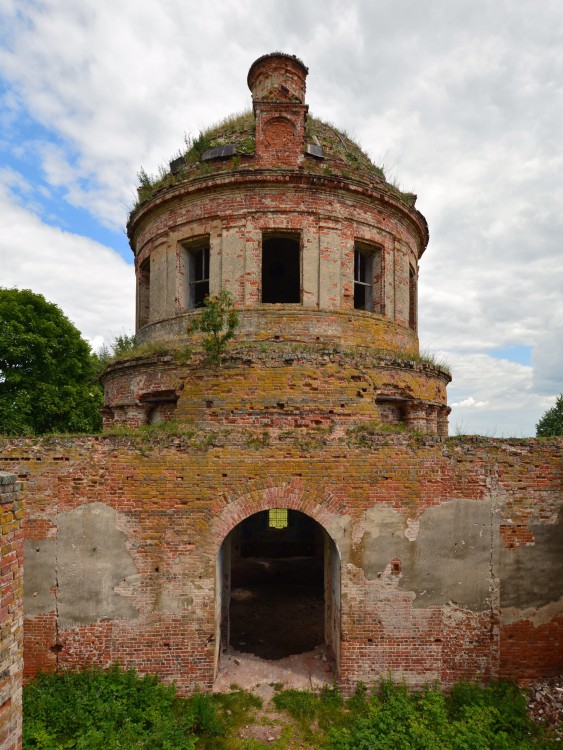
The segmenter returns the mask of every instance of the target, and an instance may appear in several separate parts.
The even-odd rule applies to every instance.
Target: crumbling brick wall
[[[509,675],[525,682],[563,669],[563,612],[561,606],[561,569],[562,441],[502,440],[362,433],[361,428],[337,431],[292,430],[265,435],[235,427],[198,429],[172,436],[165,433],[4,441],[0,447],[2,461],[24,481],[30,510],[26,534],[26,572],[25,669],[29,677],[39,670],[118,662],[175,681],[182,691],[212,686],[218,653],[216,572],[219,552],[228,533],[251,514],[274,506],[303,511],[322,525],[338,550],[340,574],[339,679],[344,690],[389,674],[412,685]]]
[[[21,747],[22,713],[23,637],[23,507],[19,494],[20,486],[15,475],[0,471],[0,548],[1,553],[0,572],[0,630],[1,634],[0,657],[0,750],[17,750]]]

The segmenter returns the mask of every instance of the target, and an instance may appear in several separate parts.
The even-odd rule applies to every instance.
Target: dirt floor
[[[324,642],[324,601],[322,588],[316,586],[277,583],[254,584],[233,588],[231,595],[230,618],[230,645],[239,652],[251,653],[263,659],[277,660],[295,654],[312,651]]]
[[[252,654],[237,651],[231,647],[221,655],[219,671],[213,687],[213,692],[227,692],[235,685],[242,689],[249,690],[260,696],[266,704],[274,694],[274,686],[281,685],[286,689],[313,690],[318,689],[325,685],[332,685],[335,678],[323,645],[312,651],[275,660],[263,659]]]

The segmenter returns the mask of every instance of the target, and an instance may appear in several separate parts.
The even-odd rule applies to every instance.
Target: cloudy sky
[[[298,55],[310,69],[307,98],[312,113],[347,130],[404,190],[415,191],[430,228],[430,244],[420,266],[420,345],[447,359],[452,368],[450,431],[503,436],[532,436],[538,419],[563,389],[563,4],[558,0],[230,0],[0,0],[0,285],[33,289],[58,304],[95,346],[133,328],[134,276],[124,225],[134,200],[138,169],[154,172],[183,146],[183,137],[250,105],[245,75],[254,59],[275,49]]]

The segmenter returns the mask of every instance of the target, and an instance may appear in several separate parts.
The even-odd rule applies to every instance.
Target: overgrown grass
[[[114,354],[109,355],[103,363],[104,367],[111,364],[137,357],[157,357],[170,356],[177,362],[181,364],[188,362],[192,356],[192,347],[168,340],[162,341],[149,342],[141,344],[135,344],[128,349]]]
[[[184,147],[177,151],[173,158],[182,160],[181,168],[173,175],[167,165],[160,164],[155,174],[148,174],[142,167],[138,173],[137,201],[133,211],[159,191],[172,186],[185,179],[208,174],[224,167],[227,161],[231,169],[239,169],[242,157],[252,156],[255,152],[255,120],[252,110],[248,109],[234,114],[194,135],[184,134]],[[306,125],[306,142],[321,145],[325,159],[320,163],[313,159],[305,161],[305,169],[329,176],[334,174],[353,179],[363,176],[370,176],[379,182],[386,182],[388,190],[409,206],[415,206],[416,194],[403,191],[392,183],[386,181],[384,167],[376,164],[355,139],[346,132],[309,114]],[[219,163],[203,162],[202,157],[207,150],[233,144],[236,148],[236,155]],[[252,168],[248,159],[243,161],[247,168]]]
[[[286,712],[295,720],[304,741],[310,743],[313,747],[320,746],[326,738],[326,730],[330,727],[340,727],[348,725],[356,714],[349,701],[345,702],[336,687],[324,686],[322,690],[318,692],[291,690],[281,691],[274,695],[273,702],[277,709]]]
[[[361,685],[350,698],[344,699],[336,688],[327,686],[317,692],[278,689],[272,700],[277,713],[273,720],[257,696],[237,688],[228,693],[214,695],[197,693],[189,698],[178,698],[173,686],[160,685],[155,677],[140,677],[133,671],[124,672],[115,667],[107,671],[93,669],[82,672],[41,675],[24,688],[24,750],[118,750],[258,750],[267,746],[279,750],[492,750],[552,750],[559,746],[554,736],[528,718],[524,693],[511,683],[494,683],[485,687],[469,683],[458,683],[448,696],[434,686],[413,693],[387,679],[371,692]],[[241,736],[241,730],[250,726],[272,726],[272,721],[284,723],[281,737],[272,744]]]
[[[249,692],[237,688],[228,693],[216,694],[211,697],[225,729],[224,733],[220,736],[208,734],[202,735],[197,745],[197,750],[231,750],[246,749],[246,745],[240,742],[237,737],[242,727],[255,719],[256,713],[262,706],[262,702],[259,697]]]
[[[211,696],[197,693],[189,699],[179,699],[173,686],[159,685],[156,676],[139,677],[134,671],[121,671],[117,666],[107,671],[92,669],[81,672],[64,672],[57,674],[41,675],[24,688],[23,702],[24,710],[23,747],[44,750],[60,750],[68,748],[79,750],[114,750],[125,748],[129,750],[194,750],[199,737],[216,737],[226,732]]]
[[[383,681],[379,692],[367,701],[365,711],[347,727],[331,727],[326,748],[333,750],[524,750],[532,748],[545,750],[556,747],[555,740],[548,737],[545,732],[528,718],[525,697],[514,684],[499,683],[484,687],[462,682],[454,687],[450,696],[445,695],[436,687],[428,687],[418,693],[409,693],[404,685],[396,685],[390,681]]]
[[[429,365],[442,370],[451,375],[451,367],[447,361],[431,351],[427,349],[424,349],[419,352],[396,352],[395,355],[398,359],[420,363]]]
[[[414,434],[402,423],[394,424],[386,423],[376,420],[368,420],[359,423],[347,430],[348,442],[352,445],[369,446],[371,443],[371,437],[386,433],[405,433]]]
[[[468,683],[460,683],[453,688],[450,695],[442,693],[438,687],[428,687],[418,692],[409,692],[406,687],[388,680],[382,682],[379,690],[370,693],[361,685],[352,697],[344,701],[336,689],[325,688],[319,694],[292,690],[278,693],[274,698],[275,707],[290,714],[301,729],[303,738],[310,746],[332,750],[530,750],[546,750],[557,747],[556,740],[528,718],[525,697],[521,690],[511,683],[494,683],[487,687]]]

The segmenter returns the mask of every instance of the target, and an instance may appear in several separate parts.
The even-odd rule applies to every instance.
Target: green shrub
[[[405,686],[383,681],[379,695],[372,696],[359,716],[347,727],[331,729],[327,747],[331,750],[517,750],[546,749],[557,746],[528,717],[524,695],[516,686],[509,683],[497,683],[487,687],[462,682],[453,688],[450,697],[442,694],[437,686],[410,694]]]
[[[189,698],[177,698],[174,686],[160,685],[154,676],[139,677],[133,670],[124,672],[116,666],[107,671],[93,669],[80,672],[41,675],[24,688],[24,750],[228,750],[248,750],[265,746],[256,739],[240,739],[241,729],[250,724],[267,724],[268,718],[256,713],[262,706],[259,698],[241,689],[215,695],[196,693]],[[370,692],[361,684],[353,696],[344,701],[336,687],[325,686],[319,691],[279,690],[272,698],[277,710],[288,714],[288,722],[274,748],[300,747],[317,750],[553,750],[560,745],[550,733],[529,719],[524,693],[507,681],[484,686],[459,682],[447,696],[436,686],[413,692],[386,679],[377,692]]]
[[[40,675],[23,689],[24,716],[23,749],[60,750],[71,748],[78,750],[176,750],[194,750],[199,735],[216,736],[225,731],[218,718],[212,696],[197,693],[189,699],[180,699],[176,695],[174,686],[161,685],[154,676],[139,677],[134,670],[123,671],[116,666],[106,671],[95,669],[78,672],[66,672]]]

